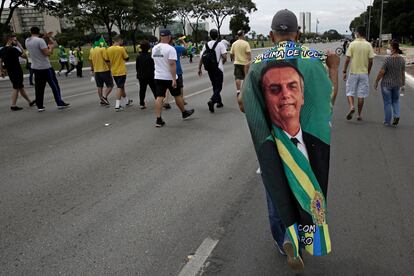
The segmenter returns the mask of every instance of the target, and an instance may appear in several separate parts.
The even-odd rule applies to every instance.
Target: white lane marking
[[[218,240],[210,239],[212,238],[207,237],[199,247],[195,253],[195,254],[183,268],[178,275],[179,276],[193,276],[197,275],[200,270],[211,253],[214,249],[218,242]]]

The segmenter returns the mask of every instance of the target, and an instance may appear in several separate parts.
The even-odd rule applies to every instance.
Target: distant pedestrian
[[[60,110],[69,106],[69,103],[66,103],[62,100],[60,88],[54,70],[50,64],[49,57],[53,52],[53,48],[55,47],[56,43],[52,36],[52,32],[45,35],[49,42],[49,45],[46,44],[45,40],[39,37],[40,31],[38,27],[32,27],[30,31],[31,33],[31,37],[27,38],[25,44],[32,58],[32,67],[35,77],[35,83],[36,103],[39,112],[45,111],[44,102],[44,94],[46,83],[48,83],[53,93],[55,101]]]
[[[346,81],[346,95],[348,100],[349,108],[350,108],[346,116],[346,120],[351,120],[354,113],[355,113],[354,102],[354,97],[358,97],[358,115],[357,120],[362,121],[362,112],[364,103],[364,99],[368,97],[369,93],[369,75],[373,64],[374,52],[370,43],[365,38],[365,27],[361,26],[357,28],[356,33],[357,38],[352,42],[350,44],[346,53],[346,58],[343,70],[343,80]],[[347,69],[350,62],[351,62],[350,74],[347,79]]]
[[[180,91],[177,87],[177,81],[176,66],[177,54],[175,48],[169,45],[171,38],[171,32],[166,29],[160,30],[160,41],[152,50],[152,58],[154,59],[155,69],[156,99],[155,104],[156,122],[155,127],[161,127],[165,125],[165,123],[161,116],[163,100],[165,99],[167,89],[169,90],[172,96],[174,96],[176,104],[182,113],[182,118],[186,119],[194,113],[194,109],[186,110],[184,106],[184,101]]]
[[[193,45],[194,44],[190,41],[189,41],[187,49],[187,54],[189,58],[189,63],[192,63],[193,61],[193,59],[195,48]]]
[[[23,83],[23,72],[19,61],[19,57],[26,57],[23,49],[21,45],[18,41],[16,35],[10,35],[7,39],[6,46],[0,49],[0,74],[4,79],[5,75],[3,66],[3,62],[7,70],[9,78],[13,86],[12,97],[12,103],[10,107],[11,111],[16,111],[24,109],[16,105],[19,93],[24,97],[30,106],[34,106],[35,101],[31,101],[25,91]]]
[[[385,119],[383,123],[387,126],[391,125],[391,119],[393,119],[392,124],[394,126],[398,125],[400,118],[400,106],[399,102],[400,90],[403,91],[405,90],[405,59],[401,56],[402,52],[399,47],[399,43],[396,41],[391,41],[389,47],[391,48],[386,50],[390,52],[390,56],[386,57],[381,69],[378,74],[375,83],[375,89],[377,89],[379,81],[381,80],[381,90],[383,98]]]
[[[126,50],[123,46],[123,40],[121,36],[117,35],[114,39],[114,44],[107,49],[108,60],[109,58],[111,72],[118,89],[116,96],[115,111],[122,111],[126,107],[132,105],[132,100],[128,99],[125,90],[125,85],[127,74],[126,65],[125,67],[125,62],[129,60],[129,57]]]
[[[240,91],[242,83],[246,76],[249,69],[250,64],[251,60],[251,51],[249,43],[244,39],[244,33],[241,29],[237,32],[238,40],[233,43],[231,47],[230,54],[231,58],[234,62],[234,72],[236,87],[236,97],[240,96]]]
[[[60,66],[61,66],[58,72],[59,76],[61,74],[62,70],[64,70],[66,67],[66,72],[70,71],[69,70],[68,54],[67,54],[63,45],[59,45],[59,52],[58,54]]]
[[[154,66],[154,62],[149,51],[151,46],[147,40],[143,40],[140,44],[141,53],[137,57],[136,62],[136,66],[137,78],[139,82],[140,90],[139,89],[140,107],[141,109],[145,109],[146,107],[145,99],[147,86],[149,86],[155,98],[156,98],[155,90],[156,90],[154,79],[154,72],[155,68]]]
[[[75,56],[75,52],[73,46],[71,46],[69,52],[69,60],[70,68],[65,74],[66,78],[76,67],[77,61]]]
[[[214,113],[214,105],[217,104],[217,108],[223,107],[222,99],[220,94],[222,90],[223,83],[224,77],[224,69],[223,65],[227,59],[227,53],[225,45],[219,41],[219,35],[217,29],[213,29],[209,31],[211,40],[203,46],[202,50],[200,54],[200,59],[198,69],[198,75],[202,77],[202,70],[201,68],[203,64],[206,71],[207,71],[213,88],[213,94],[211,98],[208,102],[208,107],[210,112]]]
[[[346,52],[348,45],[349,41],[346,39],[344,39],[343,46],[343,53],[345,56]]]
[[[114,85],[112,76],[111,72],[109,68],[109,59],[107,53],[107,49],[104,47],[105,43],[100,43],[101,36],[96,38],[95,47],[90,49],[89,57],[91,68],[91,73],[93,74],[98,91],[98,95],[100,100],[100,104],[103,106],[109,106],[110,104],[108,100],[108,97],[112,90]],[[106,86],[105,92],[103,89],[104,83]]]
[[[31,67],[32,61],[32,59],[31,59],[29,51],[26,48],[25,52],[27,59],[26,68],[29,72],[29,84],[32,86],[34,86],[34,82],[33,79],[34,73]]]
[[[76,63],[77,77],[84,77],[82,76],[83,60],[83,52],[80,45],[79,45],[75,51]]]

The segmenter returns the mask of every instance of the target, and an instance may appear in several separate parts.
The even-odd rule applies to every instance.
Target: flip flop
[[[346,117],[347,120],[351,120],[354,113],[355,113],[355,109],[353,107],[348,113]]]

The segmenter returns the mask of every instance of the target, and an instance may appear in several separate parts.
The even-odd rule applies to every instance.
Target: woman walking
[[[382,67],[377,76],[375,83],[375,89],[377,89],[379,81],[382,79],[381,84],[381,90],[383,98],[385,118],[383,124],[387,126],[391,125],[391,119],[393,119],[392,124],[394,126],[398,125],[400,117],[400,106],[399,102],[400,90],[403,91],[405,90],[405,59],[401,56],[402,52],[399,47],[399,43],[394,40],[390,42],[390,50],[386,49],[390,56],[386,57]]]
[[[145,99],[147,86],[151,88],[155,99],[155,93],[154,70],[154,61],[149,53],[150,47],[149,41],[143,40],[140,44],[141,52],[138,56],[136,60],[136,66],[137,78],[139,81],[140,91],[139,89],[140,107],[141,109],[145,109],[146,107]]]

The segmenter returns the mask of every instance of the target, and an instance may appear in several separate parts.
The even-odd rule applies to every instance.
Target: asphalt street
[[[293,274],[272,244],[267,215],[264,191],[260,176],[255,173],[258,165],[246,122],[236,103],[232,64],[226,64],[223,94],[224,107],[211,114],[206,104],[211,94],[210,84],[206,72],[200,79],[197,75],[196,63],[190,64],[183,59],[185,93],[188,106],[195,109],[195,114],[184,122],[176,106],[162,113],[167,126],[156,129],[152,92],[147,91],[148,110],[140,110],[138,104],[138,89],[134,66],[129,65],[126,91],[136,104],[122,112],[100,106],[95,87],[86,70],[81,80],[74,75],[59,77],[63,98],[72,107],[58,111],[48,87],[45,94],[46,112],[39,113],[20,99],[19,103],[25,110],[10,112],[10,82],[0,80],[0,275],[178,275],[189,261],[197,259],[200,246],[208,237],[216,242],[201,269],[202,275],[289,275]],[[332,132],[330,181],[328,197],[332,252],[329,256],[317,258],[305,255],[305,275],[409,275],[414,267],[413,202],[414,148],[411,143],[414,132],[414,88],[409,86],[401,100],[401,120],[398,128],[382,126],[383,115],[381,94],[372,89],[364,110],[362,122],[344,120],[347,110],[344,83],[340,80],[340,90],[335,107]],[[371,78],[373,82],[382,62],[383,57],[376,57]],[[334,50],[338,44],[322,44],[315,47]],[[28,94],[33,98],[34,90],[25,79]],[[113,93],[109,99],[114,102]]]

